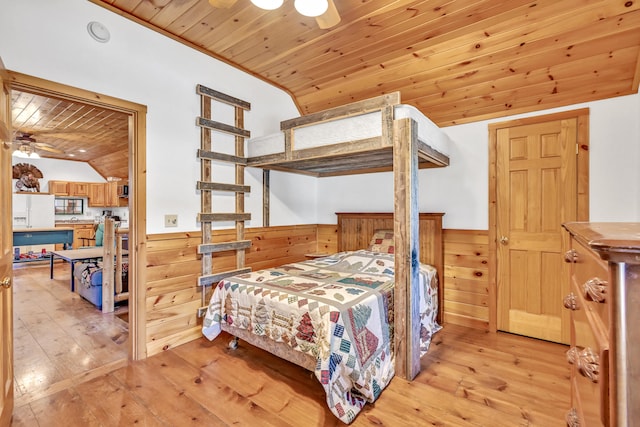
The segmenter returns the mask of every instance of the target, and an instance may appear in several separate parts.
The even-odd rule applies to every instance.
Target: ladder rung
[[[250,266],[245,268],[212,274],[201,276],[198,279],[198,286],[209,286],[217,283],[225,278],[237,275],[251,272]]]
[[[247,165],[247,158],[232,155],[198,149],[197,155],[201,159],[214,160],[227,162],[242,165]]]
[[[204,127],[209,129],[216,130],[237,136],[243,137],[247,138],[250,137],[250,131],[211,120],[201,117],[197,117],[196,124],[201,127]]]
[[[208,308],[208,306],[203,306],[205,307],[199,307],[197,310],[197,317],[200,318],[204,317]]]
[[[196,93],[200,95],[204,95],[214,99],[221,102],[231,105],[239,107],[245,110],[251,110],[251,105],[250,103],[217,91],[202,85],[198,84],[196,88]]]
[[[204,222],[227,221],[247,221],[251,219],[251,213],[199,213],[197,220],[199,222]]]
[[[241,241],[226,242],[212,243],[207,243],[198,245],[197,254],[206,254],[234,250],[239,250],[246,249],[251,247],[251,240],[243,240]]]
[[[250,186],[225,183],[220,183],[197,181],[197,190],[214,191],[226,191],[240,193],[250,193]]]

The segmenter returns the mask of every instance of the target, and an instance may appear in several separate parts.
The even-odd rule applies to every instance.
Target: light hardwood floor
[[[128,324],[113,314],[104,314],[90,303],[69,290],[70,266],[67,262],[56,262],[53,281],[49,276],[49,263],[18,264],[14,266],[14,389],[16,407],[20,407],[79,382],[84,381],[87,375],[94,375],[101,370],[107,370],[126,365],[127,357]]]
[[[125,363],[115,360],[110,364],[75,376],[38,396],[18,397],[13,426],[124,426],[128,425],[173,426],[199,425],[208,426],[333,426],[342,425],[325,406],[323,389],[311,373],[242,342],[237,350],[227,350],[228,334],[211,342],[201,339],[141,361]],[[565,359],[565,346],[503,333],[493,334],[453,325],[447,325],[436,335],[428,354],[422,359],[422,371],[412,383],[396,377],[375,403],[367,405],[351,425],[358,426],[563,426],[565,413],[569,407],[569,366]],[[86,333],[77,325],[79,335]],[[64,356],[64,361],[77,358]],[[79,302],[71,300],[71,308]]]

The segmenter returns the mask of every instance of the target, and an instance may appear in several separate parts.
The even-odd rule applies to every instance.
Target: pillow
[[[373,252],[388,253],[395,253],[394,247],[393,230],[376,230],[371,240],[369,245],[368,250]]]

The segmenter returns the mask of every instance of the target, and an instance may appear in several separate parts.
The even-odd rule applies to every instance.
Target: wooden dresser
[[[599,223],[573,222],[562,225],[571,235],[571,248],[565,255],[565,261],[572,263],[570,293],[564,298],[563,305],[571,311],[571,345],[566,357],[572,365],[571,386],[571,397],[572,407],[567,414],[566,421],[569,426],[629,426],[640,425],[640,223]]]

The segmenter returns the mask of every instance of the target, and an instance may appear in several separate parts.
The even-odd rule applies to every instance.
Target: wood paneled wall
[[[488,231],[480,230],[460,230],[444,229],[444,262],[445,266],[444,279],[445,298],[444,315],[445,322],[481,329],[489,330],[489,302],[488,297],[489,285],[488,262]]]
[[[149,235],[147,239],[146,329],[147,357],[154,354],[201,337],[201,320],[196,317],[197,310],[201,305],[201,290],[197,285],[197,279],[201,271],[201,261],[196,248],[201,242],[201,232],[189,232],[154,235]],[[304,260],[306,253],[317,252],[317,225],[312,225],[260,228],[250,228],[246,230],[245,237],[253,242],[246,255],[246,265],[256,270]],[[215,273],[235,268],[235,252],[215,253],[213,265]],[[214,242],[234,240],[235,230],[228,230],[214,230],[213,237]]]
[[[195,314],[201,305],[201,289],[196,286],[201,269],[201,262],[196,250],[201,241],[200,232],[149,235],[147,242],[146,330],[147,356],[201,337],[201,321]],[[488,297],[488,232],[471,230],[444,230],[444,321],[480,329],[488,329],[489,310]],[[246,265],[255,270],[303,260],[306,253],[335,253],[337,249],[337,225],[311,225],[252,228],[246,229],[246,238],[252,240],[252,246],[246,256]],[[222,271],[235,268],[235,252],[217,254],[214,258],[214,271]],[[235,230],[214,230],[214,242],[234,240]]]

